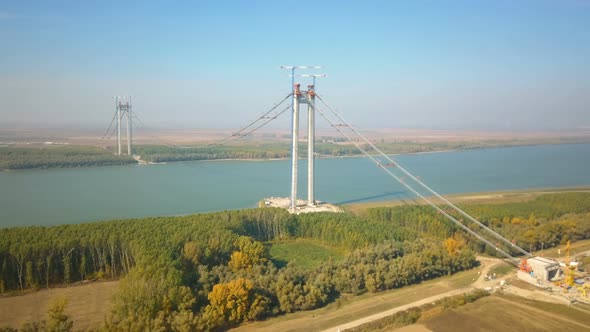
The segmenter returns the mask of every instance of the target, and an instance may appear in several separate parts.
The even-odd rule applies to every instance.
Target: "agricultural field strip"
[[[538,309],[532,306],[519,303],[514,301],[510,301],[501,297],[498,297],[499,300],[522,308],[528,311],[532,311],[540,315],[550,316],[555,319],[579,326],[586,330],[590,330],[590,326],[582,323],[577,322],[571,319],[568,319],[564,317],[544,310]]]
[[[483,279],[490,269],[502,263],[502,260],[478,257],[484,266],[478,279],[475,283],[470,286],[450,291],[407,304],[385,311],[344,324],[326,329],[321,332],[327,332],[342,331],[367,323],[389,316],[401,311],[414,307],[416,307],[439,300],[446,297],[457,295],[469,292],[476,288],[479,288],[483,286]]]

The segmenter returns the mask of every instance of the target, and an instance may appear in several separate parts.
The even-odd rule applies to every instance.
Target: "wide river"
[[[202,161],[161,164],[0,172],[0,227],[76,223],[100,220],[166,215],[177,215],[201,212],[255,207],[261,198],[273,196],[288,196],[290,191],[290,161],[286,160],[268,161]],[[487,149],[395,156],[398,162],[436,190],[444,194],[520,189],[590,185],[590,144],[571,144]],[[339,204],[405,198],[409,193],[366,158],[330,158],[316,160],[316,199]],[[300,197],[306,194],[306,161],[300,160]]]

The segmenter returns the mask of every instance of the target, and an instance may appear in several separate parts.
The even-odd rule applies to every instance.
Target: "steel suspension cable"
[[[479,221],[461,209],[444,197],[435,191],[396,162],[367,139],[359,132],[355,129],[334,110],[318,95],[316,95],[321,102],[341,121],[358,136],[376,151],[390,162],[395,164],[402,172],[413,180],[445,203],[459,213],[482,228],[487,232],[506,244],[513,247],[526,256],[533,256],[532,254],[508,240]]]
[[[231,138],[236,136],[240,136],[240,133],[244,131],[252,126],[261,120],[267,118],[267,116],[277,108],[286,100],[292,96],[292,93],[289,93],[287,96],[274,106],[271,109],[260,116],[255,120],[243,127],[239,130],[231,135],[228,136],[219,140],[221,142],[231,139]],[[267,123],[271,121],[266,122]]]
[[[245,137],[257,130],[263,127],[267,124],[276,119],[285,112],[290,109],[293,105],[292,103],[285,108],[275,115],[267,118],[267,121],[264,122],[258,126],[245,133],[246,134],[232,135],[237,138],[232,139],[235,140],[241,137]]]
[[[397,181],[436,210],[461,228],[463,229],[476,238],[494,248],[503,255],[516,263],[518,260],[483,237],[475,232],[448,213],[439,207],[423,195],[407,184],[389,170],[383,166],[379,160],[369,153],[359,144],[353,140],[340,129],[341,126],[336,125],[318,108],[314,105],[311,106],[333,127],[350,142],[354,144],[358,149],[387,173]]]
[[[264,113],[255,120],[249,123],[233,134],[210,143],[198,146],[185,146],[169,144],[162,141],[156,136],[152,136],[152,138],[162,145],[179,149],[201,149],[221,144],[226,141],[232,141],[247,136],[276,119],[290,108],[291,108],[292,104],[274,115],[268,116],[274,111],[290,97],[293,95],[290,93],[277,104],[276,104],[269,110]],[[131,114],[144,128],[148,128],[135,112]],[[266,120],[254,128],[247,131],[245,131],[262,120]]]
[[[175,146],[171,144],[165,142],[161,140],[162,139],[156,136],[157,135],[153,135],[149,137],[154,140],[158,143],[165,146],[173,148],[175,148]],[[132,111],[131,113],[133,118],[137,120],[144,129],[149,129],[149,127],[145,125],[145,124],[139,117],[136,113],[137,112]]]
[[[105,132],[99,140],[99,145],[102,142],[110,131],[111,128],[117,116],[117,112],[116,111],[110,123]]]

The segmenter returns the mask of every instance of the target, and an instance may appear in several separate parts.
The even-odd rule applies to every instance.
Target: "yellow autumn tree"
[[[232,253],[230,261],[227,265],[234,271],[238,271],[244,269],[249,269],[254,266],[266,262],[265,249],[262,243],[253,240],[248,237],[242,236],[238,238],[235,244],[239,250]]]
[[[443,243],[445,248],[450,255],[453,256],[457,255],[463,247],[465,247],[466,243],[465,239],[459,234],[458,233],[454,233],[452,237],[447,238]]]
[[[189,241],[183,246],[182,254],[184,258],[196,265],[200,264],[202,259],[203,254],[202,250],[195,242]]]
[[[209,303],[205,310],[205,314],[213,326],[231,326],[239,323],[248,317],[248,313],[250,306],[250,294],[253,288],[253,283],[248,279],[240,278],[226,283],[216,284],[208,295]]]

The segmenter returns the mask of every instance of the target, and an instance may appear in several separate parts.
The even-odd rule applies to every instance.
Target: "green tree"
[[[65,312],[65,308],[67,304],[67,298],[57,298],[51,303],[47,312],[47,319],[46,328],[48,332],[67,332],[72,330],[73,326],[73,322]]]
[[[72,269],[71,263],[71,259],[69,254],[68,254],[63,257],[63,267],[64,283],[66,284],[70,284],[71,280],[71,267]]]
[[[33,266],[33,262],[29,261],[27,261],[25,269],[25,281],[26,287],[30,288],[34,288],[36,287],[36,283],[34,277]]]
[[[243,269],[250,269],[256,265],[263,264],[267,260],[265,256],[265,249],[262,243],[253,240],[248,237],[242,236],[236,241],[236,245],[240,251],[235,251],[231,256],[230,263],[229,261],[228,265],[231,269],[236,272]]]
[[[87,254],[83,253],[80,262],[79,271],[80,277],[83,281],[84,280],[86,279],[87,269],[87,260],[86,255]]]

